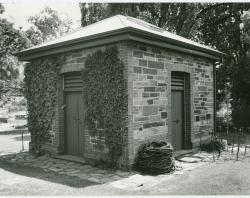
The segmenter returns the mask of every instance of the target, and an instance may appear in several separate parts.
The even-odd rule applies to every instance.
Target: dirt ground
[[[99,184],[85,180],[77,178],[44,171],[43,169],[19,166],[0,161],[0,195],[250,195],[250,182],[249,178],[250,174],[250,158],[248,154],[248,157],[242,158],[238,162],[233,159],[224,161],[225,160],[216,160],[212,163],[207,163],[192,170],[181,172],[181,171],[167,177],[163,175],[153,177],[149,176],[133,175],[133,176],[122,181],[117,181],[103,184]],[[0,135],[0,152],[13,152],[18,151],[21,149],[18,135]],[[136,184],[132,183],[136,180]],[[27,145],[28,140],[26,140]]]

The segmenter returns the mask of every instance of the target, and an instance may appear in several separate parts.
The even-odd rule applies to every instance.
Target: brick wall
[[[141,144],[150,140],[160,140],[171,141],[171,71],[181,71],[187,73],[189,77],[189,84],[191,92],[189,94],[191,106],[189,114],[190,118],[186,126],[190,128],[189,131],[193,145],[195,146],[199,138],[200,130],[207,131],[202,134],[204,140],[208,135],[208,131],[213,128],[213,61],[203,58],[198,58],[193,56],[158,48],[148,46],[137,43],[130,43],[129,46],[128,80],[129,102],[129,130],[130,138],[129,142],[130,146],[129,157],[129,164],[133,164],[138,148]]]

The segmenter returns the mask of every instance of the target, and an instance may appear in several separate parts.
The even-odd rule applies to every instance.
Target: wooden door
[[[81,92],[77,92],[69,91],[71,92],[66,92],[66,134],[65,138],[66,146],[66,152],[68,155],[81,156],[83,155],[84,135],[84,105],[82,96]]]
[[[172,140],[172,145],[174,148],[174,150],[179,150],[183,149],[184,136],[183,135],[183,91],[179,90],[172,90],[171,104],[172,112],[171,110],[172,118],[172,134],[171,132]]]

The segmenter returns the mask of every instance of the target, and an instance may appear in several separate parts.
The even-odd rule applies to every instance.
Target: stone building
[[[203,143],[209,139],[209,133],[214,129],[215,109],[215,62],[220,61],[225,54],[208,47],[168,32],[148,23],[131,17],[116,15],[49,42],[21,51],[18,55],[20,60],[29,61],[54,54],[63,54],[67,57],[65,63],[61,66],[56,111],[51,132],[51,139],[42,145],[45,151],[55,155],[73,155],[86,159],[101,159],[105,154],[105,149],[101,145],[105,143],[96,136],[91,136],[87,131],[83,132],[83,136],[78,135],[79,128],[69,126],[72,112],[76,109],[74,105],[78,105],[78,111],[85,112],[78,103],[85,102],[77,100],[81,91],[80,72],[84,69],[86,57],[98,50],[111,46],[117,46],[120,58],[124,63],[124,72],[127,80],[128,102],[128,139],[122,162],[123,166],[127,167],[133,164],[139,146],[144,142],[158,140],[171,142],[175,150],[190,149],[200,145],[200,137]],[[72,92],[71,78],[80,80]],[[74,151],[76,145],[80,150]]]

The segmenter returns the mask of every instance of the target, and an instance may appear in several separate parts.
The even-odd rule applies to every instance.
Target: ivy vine
[[[100,50],[91,55],[86,58],[85,67],[83,73],[84,91],[87,109],[86,122],[91,135],[101,135],[105,137],[105,144],[109,150],[109,154],[111,161],[114,166],[117,165],[118,159],[122,155],[123,149],[127,139],[127,113],[128,109],[127,88],[127,82],[124,76],[124,64],[119,58],[117,47],[110,47],[102,51]],[[96,123],[98,123],[98,127],[103,129],[103,134],[97,134],[96,131],[97,126]]]
[[[32,152],[36,154],[41,154],[41,146],[44,142],[48,140],[49,136],[49,132],[51,129],[55,114],[55,110],[57,95],[57,90],[59,74],[61,66],[64,61],[64,56],[51,56],[33,60],[25,66],[25,80],[24,78],[25,85],[25,95],[27,99],[28,121],[28,128],[31,134]]]

